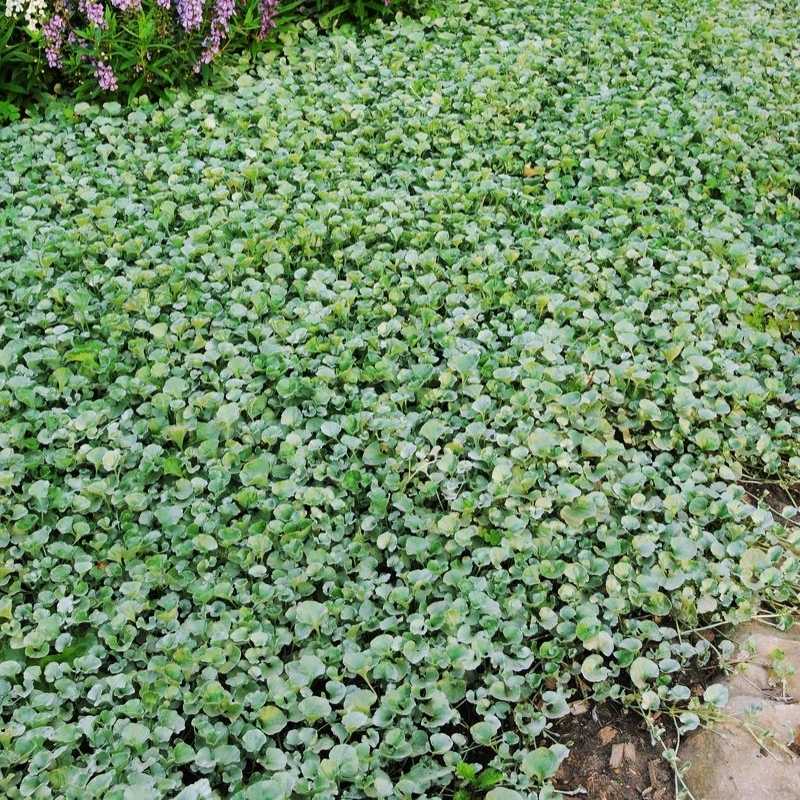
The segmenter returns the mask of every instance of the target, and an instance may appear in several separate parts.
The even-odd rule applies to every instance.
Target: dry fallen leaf
[[[535,166],[529,163],[526,163],[523,168],[523,177],[528,178],[538,176],[544,175],[544,167],[539,165]]]
[[[602,745],[606,745],[613,741],[617,734],[617,730],[611,725],[607,725],[599,730],[599,737]]]
[[[628,742],[623,745],[624,749],[624,756],[625,760],[632,762],[636,761],[636,750],[635,746],[633,742]]]
[[[584,714],[589,711],[589,705],[588,701],[584,700],[580,700],[575,702],[571,704],[570,709],[571,714],[576,716]]]

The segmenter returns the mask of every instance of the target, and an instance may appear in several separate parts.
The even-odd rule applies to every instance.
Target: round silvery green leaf
[[[586,640],[584,644],[587,649],[598,650],[605,656],[611,656],[614,651],[614,639],[608,631],[601,630]]]
[[[561,692],[549,691],[542,692],[542,697],[545,703],[543,712],[548,719],[556,719],[565,716],[569,713],[569,706],[565,698]]]
[[[258,719],[262,730],[268,735],[273,735],[278,733],[284,729],[287,724],[287,720],[286,716],[282,710],[275,706],[271,705],[262,708],[258,715]]]
[[[282,750],[276,747],[267,747],[261,754],[261,762],[267,770],[278,772],[284,770],[288,759],[286,753]]]
[[[430,419],[420,427],[420,435],[426,439],[433,445],[443,436],[447,429],[440,419]]]
[[[678,559],[685,561],[692,559],[697,553],[697,544],[692,540],[685,536],[677,536],[670,540],[670,547]]]
[[[281,785],[277,780],[259,780],[248,787],[245,793],[247,800],[286,800],[288,795]]]
[[[485,800],[524,800],[523,795],[514,790],[502,787],[495,787],[488,792],[485,796]]]
[[[298,705],[298,709],[308,721],[313,723],[320,719],[324,718],[331,713],[331,705],[327,700],[321,697],[311,696],[303,699]]]
[[[526,754],[522,761],[522,768],[525,773],[541,783],[552,777],[557,771],[559,766],[569,751],[562,745],[554,745],[549,747],[540,747]]]
[[[721,442],[721,438],[718,432],[712,429],[705,429],[700,431],[695,435],[694,439],[697,445],[704,451],[715,451],[719,449]]]
[[[150,737],[150,731],[146,726],[140,723],[127,723],[121,730],[120,738],[123,743],[130,746],[138,747],[146,743]]]
[[[242,738],[243,745],[246,751],[252,753],[259,751],[267,741],[267,737],[261,730],[255,729],[251,729],[246,732]]]
[[[316,601],[303,601],[296,606],[295,613],[295,618],[297,622],[313,627],[317,627],[324,619],[328,612],[326,607],[322,604]]]
[[[490,742],[497,733],[500,727],[499,721],[495,719],[489,719],[473,724],[470,728],[470,732],[474,740],[480,744],[486,744]]]
[[[585,456],[591,458],[600,458],[604,457],[607,451],[606,445],[599,439],[590,435],[584,435],[581,439],[581,453]]]
[[[661,410],[657,404],[651,400],[645,398],[639,401],[639,413],[642,418],[649,421],[659,421],[662,417]]]
[[[680,726],[678,731],[682,734],[695,730],[700,726],[700,721],[698,715],[692,712],[684,712],[679,715]]]
[[[211,552],[218,549],[218,544],[214,537],[208,534],[200,534],[194,538],[193,541],[195,547],[199,550],[206,552]]]
[[[604,666],[603,658],[601,655],[593,654],[586,657],[583,662],[581,668],[581,673],[586,680],[590,682],[599,682],[604,680],[608,677],[609,673],[608,669]]]
[[[573,529],[581,529],[586,522],[594,518],[596,509],[591,499],[585,495],[577,499],[567,506],[563,507],[560,513],[563,520]]]
[[[31,497],[39,501],[44,501],[47,497],[50,487],[50,482],[46,480],[37,480],[31,484],[28,490]]]
[[[359,767],[358,753],[354,747],[348,744],[339,744],[332,747],[328,755],[328,758],[323,760],[323,771],[327,774],[338,777],[345,778],[352,778],[357,774]]]
[[[308,685],[315,679],[323,674],[325,668],[323,663],[318,657],[310,655],[305,655],[299,659],[286,664],[286,673],[290,681],[295,685],[299,687]]]
[[[188,386],[187,382],[183,378],[177,377],[170,377],[165,382],[163,388],[164,393],[176,398],[184,396],[187,390]]]
[[[227,425],[231,425],[237,422],[240,417],[240,408],[235,404],[230,403],[222,405],[218,410],[216,417],[220,422]]]
[[[245,463],[240,472],[240,478],[243,485],[247,486],[268,487],[270,480],[270,471],[271,467],[269,459],[265,456],[260,456]]]
[[[372,784],[372,790],[377,797],[390,797],[394,790],[394,786],[388,775],[384,773],[376,775]]]
[[[438,753],[444,753],[450,751],[453,746],[453,740],[449,735],[442,733],[434,733],[430,738],[430,742],[432,751]]]
[[[182,519],[184,512],[182,508],[178,506],[172,505],[170,506],[162,506],[155,511],[155,516],[162,525],[167,526],[174,526]]]
[[[14,676],[22,672],[24,668],[20,662],[13,660],[8,660],[6,661],[0,662],[0,677],[9,678]]]
[[[659,709],[660,705],[660,699],[658,694],[652,690],[645,690],[641,696],[640,703],[642,708],[647,711],[655,711]]]
[[[343,715],[341,719],[341,723],[345,730],[350,734],[368,725],[370,721],[370,717],[363,713],[358,711],[352,711]]]
[[[559,437],[552,432],[546,429],[535,429],[529,436],[527,440],[528,447],[534,455],[545,455],[550,453],[559,443]]]
[[[232,745],[220,745],[214,749],[213,755],[215,762],[219,765],[226,766],[236,763],[241,760],[241,755],[239,749]]]
[[[632,681],[637,688],[644,689],[649,681],[657,679],[659,675],[659,669],[657,664],[649,658],[643,657],[637,657],[630,666],[629,670]]]
[[[203,778],[185,787],[176,795],[175,800],[210,800],[213,796],[213,792],[210,784],[207,778]]]
[[[327,437],[334,438],[338,436],[341,430],[341,426],[337,422],[330,420],[325,420],[321,425],[321,430]]]
[[[723,684],[716,683],[707,687],[704,691],[703,698],[705,702],[718,707],[722,707],[727,704],[729,696],[729,689]]]
[[[509,479],[512,474],[512,465],[510,461],[500,461],[494,468],[492,472],[492,482],[501,483]]]
[[[671,700],[678,702],[686,701],[690,699],[691,695],[691,691],[688,686],[682,685],[675,685],[675,686],[670,687],[667,697]]]
[[[158,791],[151,785],[141,783],[139,784],[129,784],[125,786],[123,794],[124,800],[158,800]]]
[[[113,781],[113,772],[104,772],[93,777],[86,785],[86,791],[89,797],[93,798],[98,797],[102,797],[104,792],[108,790]]]
[[[122,459],[122,453],[118,450],[108,450],[103,455],[101,461],[103,468],[107,471],[113,471],[118,467]]]

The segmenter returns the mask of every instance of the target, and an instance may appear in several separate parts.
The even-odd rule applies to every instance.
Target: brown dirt
[[[651,743],[650,734],[641,718],[618,707],[607,704],[560,720],[554,731],[562,742],[570,748],[570,754],[561,766],[554,782],[556,788],[566,792],[581,792],[575,795],[583,800],[675,800],[674,781],[671,769],[662,756],[661,745]],[[674,746],[674,734],[669,733],[670,726],[665,740],[668,747]]]
[[[751,502],[761,501],[771,509],[781,523],[786,526],[800,526],[800,514],[791,519],[783,517],[782,513],[785,507],[796,507],[800,500],[800,484],[795,485],[788,491],[779,484],[759,481],[743,480],[739,483],[745,490]]]

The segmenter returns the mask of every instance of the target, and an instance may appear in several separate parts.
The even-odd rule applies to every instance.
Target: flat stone
[[[800,633],[782,632],[760,623],[750,623],[737,629],[733,639],[737,646],[736,659],[743,662],[729,683],[730,691],[734,693],[752,694],[755,687],[762,692],[784,694],[786,699],[791,698],[800,701]],[[778,650],[785,655],[784,663],[794,667],[794,675],[782,676],[774,674],[774,655]]]
[[[725,719],[712,729],[703,729],[687,738],[678,755],[686,769],[684,779],[695,800],[800,800],[800,760],[790,748],[800,732],[800,665],[800,633],[784,633],[758,623],[750,623],[737,630],[733,639],[737,645],[737,660],[742,661],[734,675],[721,681],[729,687],[730,699],[724,710]],[[774,654],[777,649],[784,653],[783,665],[795,667],[795,675],[777,675],[774,670]]]

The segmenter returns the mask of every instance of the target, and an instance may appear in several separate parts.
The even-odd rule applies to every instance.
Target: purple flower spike
[[[212,17],[210,34],[204,41],[204,50],[195,69],[199,70],[200,65],[210,63],[220,50],[229,28],[230,20],[235,12],[236,4],[235,0],[216,0]]]
[[[101,2],[94,2],[94,0],[79,0],[78,6],[80,11],[84,14],[88,22],[101,28],[105,28],[104,7]]]
[[[141,0],[111,0],[112,5],[119,10],[124,12],[131,11],[137,11],[141,9]]]
[[[45,41],[45,54],[48,65],[52,68],[60,68],[62,64],[61,52],[64,40],[64,35],[66,28],[66,21],[59,15],[57,14],[52,17],[43,25],[42,30]]]
[[[116,91],[118,87],[117,80],[111,66],[102,61],[95,63],[95,74],[100,88],[105,91]]]
[[[188,32],[198,30],[202,24],[203,6],[202,0],[177,0],[177,11],[180,22],[184,30]]]
[[[259,38],[264,38],[267,34],[275,25],[275,16],[279,0],[261,0],[260,8],[261,22],[259,34]]]

